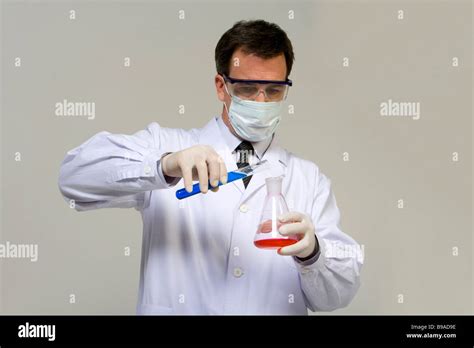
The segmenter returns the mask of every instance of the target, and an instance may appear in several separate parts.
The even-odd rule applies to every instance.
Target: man
[[[61,167],[59,182],[60,190],[67,200],[73,200],[78,211],[109,207],[133,207],[141,212],[144,227],[139,295],[137,310],[138,314],[283,314],[306,315],[308,308],[314,311],[329,311],[348,305],[358,289],[362,258],[361,254],[335,252],[357,247],[355,241],[339,229],[339,213],[329,180],[314,163],[297,157],[278,146],[275,132],[281,117],[282,105],[292,81],[288,79],[294,58],[291,42],[280,27],[262,20],[238,22],[222,36],[215,50],[217,73],[215,77],[217,96],[223,104],[221,117],[212,118],[204,128],[187,130],[166,128],[154,123],[133,135],[117,135],[101,132],[68,153]],[[281,224],[279,231],[282,236],[297,236],[298,242],[275,251],[256,248],[253,241],[266,193],[265,178],[283,175],[283,191],[292,211],[279,217]],[[264,159],[268,162],[268,168],[242,180],[226,184],[227,172]],[[175,197],[175,191],[184,185],[188,192],[192,191],[193,180],[198,180],[201,193],[180,201]],[[216,193],[208,193],[209,188]]]

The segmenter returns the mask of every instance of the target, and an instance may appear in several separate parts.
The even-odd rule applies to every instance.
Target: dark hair
[[[230,61],[234,52],[238,49],[242,49],[245,54],[253,54],[261,58],[266,59],[275,57],[283,53],[285,57],[286,65],[286,79],[290,74],[294,59],[293,48],[291,42],[284,31],[276,24],[267,22],[263,20],[251,20],[245,21],[243,20],[236,23],[222,35],[215,49],[215,58],[217,73],[222,74],[229,75],[230,67]]]

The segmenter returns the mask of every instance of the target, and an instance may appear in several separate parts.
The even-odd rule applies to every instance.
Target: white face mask
[[[269,138],[275,131],[280,121],[281,117],[282,101],[276,102],[259,102],[247,100],[244,100],[235,96],[231,96],[232,100],[229,110],[224,102],[230,121],[234,129],[239,136],[247,141],[256,142]]]

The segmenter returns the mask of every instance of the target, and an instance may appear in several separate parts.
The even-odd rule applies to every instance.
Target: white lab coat
[[[77,211],[109,207],[134,208],[141,212],[143,220],[143,237],[137,314],[282,314],[307,315],[307,308],[316,311],[329,311],[349,305],[359,287],[359,274],[363,259],[362,254],[346,254],[334,252],[337,248],[357,247],[356,241],[341,231],[339,224],[340,215],[328,179],[314,163],[297,157],[279,146],[275,137],[263,158],[269,161],[268,169],[255,174],[245,190],[241,179],[220,187],[217,193],[200,194],[180,201],[175,198],[175,191],[183,186],[183,181],[169,185],[164,178],[159,161],[163,153],[177,151],[198,144],[209,144],[223,157],[229,171],[238,169],[231,152],[224,141],[214,117],[204,128],[187,130],[166,128],[154,123],[133,135],[113,135],[107,132],[100,132],[78,147],[68,152],[60,169],[59,187],[66,200],[74,200]],[[264,250],[254,247],[253,240],[266,193],[265,177],[284,175],[283,193],[291,210],[306,213],[312,217],[321,251],[317,259],[300,263],[294,257],[278,255],[275,250]]]

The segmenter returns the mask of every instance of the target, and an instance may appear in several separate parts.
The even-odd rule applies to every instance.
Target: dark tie
[[[249,165],[249,159],[254,153],[254,149],[251,143],[247,141],[242,141],[236,148],[235,150],[237,155],[237,165],[239,169],[241,168]],[[250,182],[252,176],[251,175],[244,178],[243,181],[245,188],[247,187],[249,182]]]

